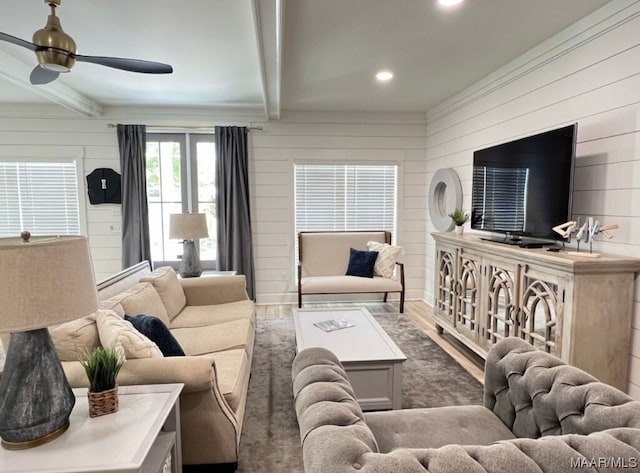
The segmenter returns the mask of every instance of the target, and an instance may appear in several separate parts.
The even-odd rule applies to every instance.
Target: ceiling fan
[[[0,32],[0,39],[31,50],[36,53],[39,65],[34,68],[30,75],[30,82],[37,85],[49,83],[58,78],[60,72],[69,72],[74,65],[76,61],[93,63],[113,68],[134,72],[154,74],[163,74],[172,73],[173,69],[170,65],[156,62],[134,59],[98,56],[89,56],[76,54],[76,44],[72,37],[65,33],[61,26],[59,18],[55,15],[55,10],[60,4],[62,0],[44,0],[51,8],[51,13],[48,17],[46,27],[35,32],[31,42]]]

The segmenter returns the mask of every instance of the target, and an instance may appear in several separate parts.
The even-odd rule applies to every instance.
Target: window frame
[[[185,132],[159,132],[149,131],[146,135],[146,142],[178,142],[180,146],[180,160],[181,212],[192,212],[198,207],[197,160],[197,143],[202,142],[211,142],[215,145],[215,135],[211,133],[199,132],[195,133]],[[180,259],[152,260],[153,267],[170,266],[177,270],[180,265]],[[202,270],[216,270],[218,261],[214,260],[201,259]],[[160,200],[159,203],[175,203],[177,202]],[[200,244],[199,239],[195,244],[199,252]],[[216,234],[209,237],[217,240]],[[210,229],[213,233],[216,229]]]

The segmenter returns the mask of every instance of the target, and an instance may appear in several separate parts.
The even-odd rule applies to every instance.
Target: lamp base
[[[69,426],[68,420],[67,423],[60,428],[53,432],[42,437],[32,440],[21,442],[13,442],[1,440],[2,447],[8,450],[22,450],[31,448],[39,446],[49,442],[59,437],[67,430]]]
[[[202,274],[202,270],[199,256],[197,252],[194,240],[183,240],[183,253],[180,265],[179,272],[183,278],[198,277]]]
[[[12,333],[0,385],[0,435],[3,447],[9,449],[27,449],[46,443],[60,436],[67,429],[71,412],[75,403],[75,397],[66,377],[47,328]]]

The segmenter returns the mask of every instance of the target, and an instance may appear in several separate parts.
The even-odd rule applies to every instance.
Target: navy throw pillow
[[[346,275],[362,277],[373,278],[374,272],[374,266],[378,255],[378,251],[367,251],[357,250],[353,248],[350,248],[350,257]]]
[[[147,315],[141,315],[131,316],[125,315],[125,320],[129,321],[138,331],[147,337],[157,345],[165,357],[180,356],[185,356],[184,351],[164,323],[156,317]]]

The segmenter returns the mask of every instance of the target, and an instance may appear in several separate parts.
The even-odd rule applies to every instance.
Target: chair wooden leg
[[[383,302],[387,302],[388,294],[386,291],[384,294]]]
[[[400,295],[400,305],[399,310],[400,308],[400,313],[404,313],[404,309],[405,295],[404,290],[403,290]]]

